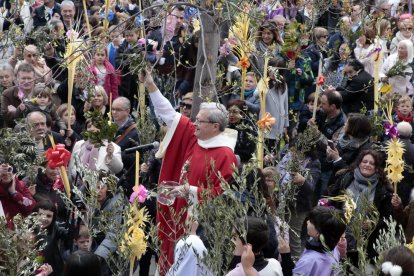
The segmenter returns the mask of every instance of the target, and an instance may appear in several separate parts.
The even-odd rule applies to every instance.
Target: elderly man
[[[34,87],[35,79],[35,72],[33,66],[29,64],[22,64],[17,68],[16,77],[17,86],[14,86],[4,91],[2,97],[1,110],[5,119],[5,125],[8,127],[14,127],[15,124],[14,119],[18,118],[17,108],[24,112],[25,106],[22,101],[28,100],[27,97],[32,91]]]
[[[162,276],[167,271],[173,260],[175,238],[179,238],[184,232],[184,222],[186,214],[185,210],[188,206],[187,200],[196,204],[203,190],[208,191],[209,196],[216,196],[222,193],[219,174],[228,181],[232,178],[233,167],[237,162],[234,152],[237,136],[237,132],[229,133],[230,129],[225,131],[228,121],[228,115],[224,106],[218,103],[202,103],[194,123],[187,117],[176,112],[170,103],[159,91],[151,76],[147,73],[145,78],[141,73],[140,79],[148,90],[157,115],[166,123],[168,130],[159,150],[156,155],[157,158],[164,158],[159,181],[176,181],[181,183],[170,193],[177,196],[173,205],[176,215],[183,211],[183,215],[180,219],[181,223],[177,226],[172,222],[169,207],[160,204],[157,216],[159,224],[159,235],[162,242],[159,268]],[[166,235],[174,231],[174,240]]]
[[[62,20],[64,24],[65,28],[66,31],[71,29],[74,28],[75,16],[76,10],[74,2],[67,0],[65,0],[61,2],[61,10]]]
[[[130,115],[131,108],[131,104],[128,98],[121,96],[114,100],[112,106],[112,116],[118,128],[114,142],[121,148],[122,161],[124,165],[124,169],[118,176],[120,179],[118,184],[123,187],[126,194],[129,195],[132,193],[132,188],[135,182],[135,153],[125,153],[124,150],[130,148],[134,147],[140,144],[139,136],[137,131],[136,126],[134,119]]]
[[[31,136],[35,140],[36,152],[37,156],[42,156],[47,149],[52,147],[52,144],[49,135],[53,135],[54,140],[55,144],[63,143],[61,136],[57,133],[48,131],[46,115],[39,111],[35,111],[28,114],[26,118],[26,126]]]

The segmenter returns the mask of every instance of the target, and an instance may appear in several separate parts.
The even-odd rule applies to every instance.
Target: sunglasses
[[[180,105],[180,107],[184,108],[185,107],[187,109],[191,109],[192,108],[192,104],[188,104],[181,102]]]

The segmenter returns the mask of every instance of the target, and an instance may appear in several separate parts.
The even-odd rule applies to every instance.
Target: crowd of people
[[[39,226],[34,238],[42,244],[37,250],[44,260],[31,275],[126,275],[129,271],[115,271],[110,256],[118,254],[119,246],[114,239],[117,227],[97,233],[90,228],[98,227],[106,212],[122,213],[117,202],[126,206],[137,182],[154,191],[164,182],[176,183],[167,193],[174,201],[169,205],[150,197],[143,203],[151,218],[148,223],[157,226],[160,248],[149,248],[139,261],[139,276],[149,275],[152,257],[157,261],[157,275],[215,275],[201,257],[210,250],[202,228],[215,226],[197,219],[197,207],[212,198],[228,196],[224,183],[234,183],[234,167],[245,171],[254,164],[255,174],[247,179],[246,193],[252,202],[266,201],[266,211],[261,216],[250,210],[244,220],[245,231],[234,230],[232,260],[224,270],[229,275],[336,275],[379,269],[381,275],[414,275],[414,253],[402,244],[380,253],[375,244],[383,231],[388,231],[390,217],[402,226],[407,244],[414,238],[414,137],[413,133],[414,57],[414,18],[410,1],[389,0],[329,2],[324,7],[315,1],[255,1],[240,12],[253,11],[263,16],[257,22],[257,34],[252,34],[254,50],[250,52],[248,71],[243,77],[234,37],[227,30],[221,34],[216,56],[222,77],[217,83],[215,100],[195,106],[193,87],[200,85],[195,76],[201,65],[197,59],[201,36],[199,12],[194,6],[156,1],[142,5],[134,0],[109,1],[108,13],[103,1],[62,1],[50,0],[18,3],[1,0],[0,83],[1,105],[0,128],[27,133],[33,141],[34,151],[33,166],[38,166],[34,179],[17,170],[18,166],[7,161],[13,159],[0,151],[0,217],[5,220],[9,232],[15,230],[14,217],[36,214]],[[395,131],[403,148],[403,179],[393,187],[389,180],[384,147],[390,139],[389,131]],[[368,233],[364,255],[371,266],[361,267],[361,242],[352,230],[354,220],[348,218],[349,204],[334,198],[349,198],[353,204],[351,217],[370,208],[378,215],[375,222],[369,214],[361,221],[361,229]],[[66,168],[72,195],[66,198],[65,181],[61,168],[45,158],[45,153],[60,144],[72,154]],[[84,53],[73,77],[69,72],[66,51],[74,31]],[[264,169],[257,168],[258,135],[261,130],[257,123],[267,113],[276,120],[264,133]],[[302,34],[296,42],[300,49],[293,57],[284,50],[287,42],[292,43],[292,26],[300,23]],[[139,147],[140,157],[137,162],[135,150],[127,151],[149,140],[161,142],[159,148],[146,152],[149,147]],[[96,196],[97,206],[88,206],[73,192],[74,188],[81,193]],[[384,117],[383,100],[391,103],[392,129],[381,131],[390,118]],[[73,222],[75,214],[86,209],[92,214],[91,223]],[[269,77],[263,110],[259,81],[265,72]],[[96,184],[85,178],[85,170],[100,173]],[[152,137],[141,121],[143,117],[157,133]],[[143,110],[141,95],[143,86],[148,93]],[[115,223],[121,225],[127,218],[115,217]],[[290,189],[295,191],[291,199],[284,192]],[[4,259],[0,253],[0,276],[3,265]],[[116,185],[109,184],[107,179],[115,179]],[[147,69],[136,70],[144,62]],[[256,196],[250,189],[259,189]],[[376,99],[377,92],[385,92]]]

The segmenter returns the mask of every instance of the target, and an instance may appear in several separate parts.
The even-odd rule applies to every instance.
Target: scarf
[[[378,182],[379,181],[378,176],[376,173],[369,177],[366,177],[362,175],[359,168],[354,169],[354,179],[351,184],[346,190],[348,194],[352,197],[357,207],[357,211],[359,211],[361,204],[359,201],[362,195],[366,197],[371,203],[374,201],[375,193]]]
[[[397,112],[398,121],[401,122],[407,122],[411,124],[413,121],[413,117],[411,112],[408,116],[406,116],[403,115],[399,112]]]
[[[319,240],[311,237],[307,240],[306,241],[305,247],[306,249],[316,251],[322,253],[326,253],[328,248],[325,248]]]
[[[369,136],[365,138],[354,138],[349,136],[345,134],[341,135],[338,141],[338,143],[341,149],[355,149],[359,148],[368,141],[369,137]]]
[[[245,99],[246,99],[252,96],[254,92],[256,89],[256,88],[249,90],[245,90],[244,93]]]
[[[96,164],[99,154],[99,148],[95,148],[93,144],[92,145],[89,141],[85,141],[83,154],[81,155],[82,157],[82,164],[86,166],[91,170],[95,170],[96,168]]]

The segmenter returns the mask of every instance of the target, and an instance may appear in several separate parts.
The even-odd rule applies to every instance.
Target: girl
[[[40,253],[44,258],[46,263],[50,264],[53,269],[53,273],[49,275],[62,275],[63,269],[63,258],[61,252],[59,248],[59,243],[63,241],[68,241],[70,235],[66,229],[57,225],[56,220],[57,212],[56,207],[50,200],[45,200],[38,202],[35,212],[37,212],[39,217],[39,226],[42,232],[43,231],[45,232],[40,235],[44,235],[44,237],[38,236],[38,237],[42,244],[46,243],[44,248]]]
[[[116,99],[118,96],[118,88],[119,82],[117,74],[114,68],[108,59],[107,50],[98,48],[95,52],[92,62],[92,66],[89,69],[95,77],[95,85],[99,85],[104,87],[107,97],[110,98],[110,94],[112,94],[112,99]]]
[[[325,207],[317,206],[309,214],[309,218],[307,222],[307,232],[310,237],[306,243],[306,249],[298,261],[293,271],[293,275],[318,275],[322,276],[339,275],[339,274],[335,269],[338,265],[340,256],[338,248],[336,246],[345,231],[346,225],[340,217],[342,215],[338,211]],[[321,242],[323,238],[323,243]]]
[[[52,102],[52,94],[50,88],[44,84],[37,84],[34,89],[32,93],[32,97],[30,101],[24,102],[25,107],[23,111],[19,109],[15,110],[19,117],[26,117],[30,113],[34,111],[39,111],[44,113],[48,117],[52,119],[52,125],[56,125],[59,129],[61,136],[64,136],[66,127],[65,123],[61,119],[57,114],[54,104]]]
[[[70,118],[70,123],[69,120],[68,105],[69,104],[65,103],[61,105],[60,105],[58,109],[56,111],[57,115],[61,118],[64,123],[65,121],[67,131],[65,133],[65,142],[66,146],[71,147],[76,143],[74,142],[81,140],[82,138],[81,134],[83,127],[83,125],[76,120],[76,113],[74,108],[72,105],[72,114]],[[70,130],[68,129],[69,125],[72,126]]]

